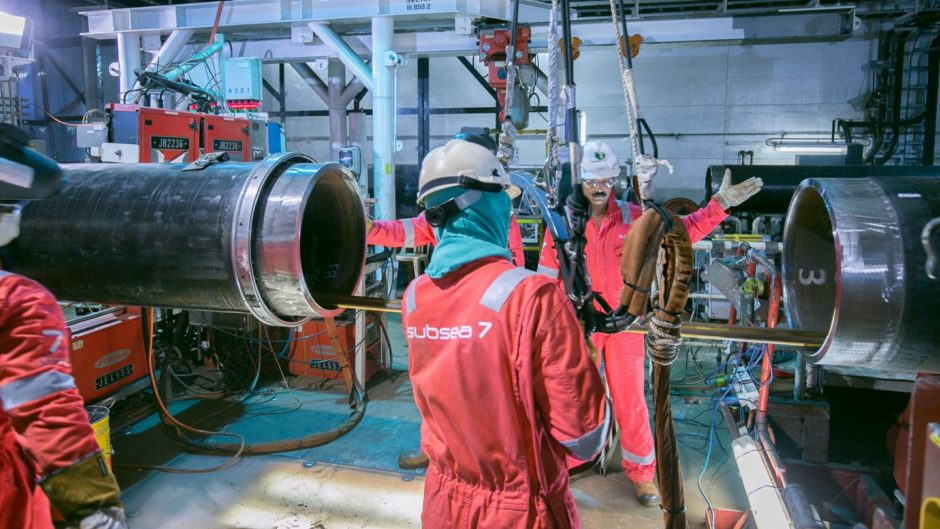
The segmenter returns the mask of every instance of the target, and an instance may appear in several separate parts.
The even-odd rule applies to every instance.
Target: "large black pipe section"
[[[354,177],[339,164],[317,164],[304,155],[285,153],[270,156],[259,163],[224,162],[196,171],[184,171],[185,164],[76,164],[63,166],[66,183],[59,195],[30,203],[23,209],[20,236],[10,247],[11,255],[4,262],[5,267],[40,281],[61,299],[221,311],[248,312],[269,325],[295,325],[317,315],[333,315],[339,310],[318,304],[314,293],[351,295],[360,279],[365,255],[364,211]]]
[[[719,190],[725,170],[730,168],[733,184],[738,184],[754,176],[762,178],[764,186],[761,192],[739,206],[732,209],[731,213],[774,214],[784,214],[787,210],[794,193],[803,180],[820,178],[833,179],[869,177],[940,177],[940,167],[932,166],[879,166],[857,165],[822,166],[730,165],[713,165],[708,168],[705,178],[705,194],[708,201]]]
[[[823,345],[803,355],[808,361],[825,365],[858,366],[902,372],[940,372],[940,329],[936,316],[940,310],[940,282],[929,280],[926,267],[927,254],[921,242],[921,231],[931,219],[940,215],[940,178],[891,177],[887,178],[811,179],[801,184],[789,208],[784,231],[782,267],[784,299],[790,323],[796,329],[827,333]]]

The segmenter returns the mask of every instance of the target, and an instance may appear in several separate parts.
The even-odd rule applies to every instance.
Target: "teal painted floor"
[[[352,527],[419,527],[423,473],[399,470],[397,455],[418,445],[420,419],[405,370],[407,359],[399,321],[389,318],[389,332],[394,354],[394,375],[379,374],[369,385],[369,402],[363,421],[346,435],[326,445],[276,454],[247,457],[225,470],[209,473],[179,474],[132,468],[123,465],[163,465],[181,469],[202,469],[218,465],[229,459],[222,455],[192,454],[165,433],[155,414],[114,435],[116,473],[122,486],[132,528],[231,528],[328,529]],[[239,433],[251,443],[283,439],[334,428],[349,416],[341,384],[291,377],[289,391],[283,382],[273,377],[259,393],[240,405],[208,401],[174,404],[171,410],[184,422],[203,428]],[[633,497],[632,486],[620,471],[603,476],[589,470],[572,478],[572,487],[584,528],[660,528],[663,519],[658,509],[641,508]],[[695,485],[706,453],[710,400],[693,387],[672,400],[677,418],[693,419],[676,423],[691,528],[704,526],[705,502]],[[715,441],[702,485],[714,505],[739,509],[746,504],[735,467],[722,446]],[[715,430],[725,449],[731,441],[723,426]],[[678,381],[683,378],[681,358],[672,377]]]

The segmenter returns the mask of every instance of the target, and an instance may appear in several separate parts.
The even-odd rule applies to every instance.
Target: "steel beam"
[[[280,0],[232,0],[225,3],[220,31],[241,34],[256,32],[269,39],[286,26],[292,27],[294,38],[300,44],[312,44],[311,24],[321,26],[327,23],[340,35],[357,35],[366,49],[370,49],[369,20],[376,15],[396,15],[396,27],[400,32],[395,37],[393,48],[405,55],[468,55],[478,53],[477,36],[455,30],[454,17],[485,17],[506,20],[502,14],[509,2],[480,1],[475,8],[456,9],[458,4],[471,4],[453,1],[434,1],[431,10],[419,16],[401,12],[403,2],[388,5],[378,0],[348,0],[329,7],[306,8],[307,0],[284,0],[291,8],[282,10]],[[856,19],[854,7],[840,7],[821,10],[790,10],[758,15],[646,20],[631,21],[631,30],[644,35],[645,45],[686,43],[749,44],[773,42],[826,41],[847,38],[853,34]],[[208,30],[212,27],[217,4],[213,2],[128,9],[101,10],[81,13],[88,18],[89,29],[85,36],[109,40],[122,32],[169,32],[177,29]],[[611,46],[616,45],[609,20],[572,22],[572,35],[581,39],[583,46]],[[531,51],[545,51],[547,44],[547,9],[525,6],[528,12],[523,21],[532,25]],[[335,56],[327,47],[307,49],[302,46],[293,51],[291,59]]]
[[[481,17],[508,21],[509,2],[505,0],[482,0],[471,2],[460,0],[437,0],[418,4],[404,1],[368,0],[319,1],[313,0],[229,0],[224,2],[218,30],[224,33],[258,30],[274,30],[288,26],[313,22],[341,23],[345,25],[368,26],[372,18],[378,16],[394,16],[402,21],[403,27],[418,28],[443,23],[453,26],[455,17]],[[129,31],[145,31],[149,32],[174,29],[210,30],[214,24],[218,1],[199,3],[155,6],[129,9],[113,9],[80,12],[89,22],[88,36],[100,38],[113,38],[117,33]],[[548,12],[542,7],[528,6],[526,20],[536,20],[541,12]]]
[[[795,347],[817,347],[825,338],[825,333],[779,328],[747,327],[690,322],[682,323],[681,333],[684,338],[692,338],[721,341],[727,340],[754,343],[767,343]],[[397,313],[401,312],[401,300],[389,300],[366,297],[325,294],[316,294],[317,299],[324,305],[350,309]],[[646,326],[630,327],[624,332],[645,334],[649,331]]]
[[[295,71],[307,84],[325,103],[329,103],[329,94],[328,87],[306,63],[297,63],[295,62],[290,64]]]
[[[328,24],[316,22],[308,24],[311,29],[338,58],[346,65],[368,90],[374,91],[374,71],[370,72],[368,66],[352,49]],[[389,42],[389,47],[391,47],[391,42]]]

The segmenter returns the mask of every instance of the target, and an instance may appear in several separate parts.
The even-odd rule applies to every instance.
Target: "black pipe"
[[[574,80],[572,50],[571,37],[572,39],[571,28],[569,0],[561,0],[562,27],[564,47],[565,77],[565,88],[570,88],[570,94],[565,95],[574,95],[576,84]],[[574,101],[568,101],[566,111],[565,140],[569,145],[578,142],[579,134],[578,112]]]
[[[618,0],[620,15],[620,20],[622,29],[622,33],[625,41],[624,48],[626,52],[626,60],[628,69],[632,70],[633,67],[632,62],[632,51],[627,28],[625,7],[623,0]]]
[[[418,134],[418,163],[420,166],[430,149],[430,99],[429,76],[429,58],[425,57],[419,57],[417,66],[418,80],[417,86]]]
[[[899,177],[903,176],[922,177],[940,177],[940,167],[936,166],[780,166],[755,165],[713,165],[708,168],[705,178],[705,194],[708,201],[719,190],[725,170],[730,168],[733,184],[738,184],[751,177],[761,177],[764,182],[764,188],[759,193],[741,205],[732,209],[732,214],[742,213],[765,214],[782,214],[786,212],[793,194],[800,183],[806,178],[849,178],[872,177]]]
[[[931,41],[928,57],[928,82],[926,96],[924,130],[924,148],[922,161],[923,165],[934,165],[937,123],[936,118],[938,107],[938,96],[940,96],[940,35]]]
[[[892,119],[897,122],[901,112],[902,88],[903,84],[904,62],[907,32],[901,32],[898,37],[899,42],[895,54],[895,70],[894,75]],[[895,124],[892,128],[892,137],[890,142],[883,157],[877,160],[877,165],[883,165],[893,157],[896,148],[899,141],[900,131],[900,126]]]
[[[29,203],[23,208],[20,235],[10,246],[10,258],[4,260],[4,267],[40,281],[60,298],[68,300],[250,313],[272,325],[284,325],[322,313],[312,294],[317,292],[351,294],[360,278],[365,254],[364,213],[353,176],[337,164],[314,164],[305,156],[284,152],[260,163],[224,162],[196,171],[183,171],[184,164],[74,164],[62,166],[66,184],[57,196]]]
[[[923,227],[940,213],[940,178],[911,177],[894,175],[853,180],[835,179],[809,179],[802,184],[789,207],[783,239],[782,284],[789,320],[795,329],[827,332],[825,343],[819,350],[800,353],[808,362],[838,366],[858,366],[902,372],[940,373],[940,360],[935,345],[940,339],[940,326],[936,325],[936,315],[940,307],[940,282],[929,279],[926,266],[928,257],[921,240]]]
[[[511,27],[510,46],[512,50],[512,56],[506,58],[507,64],[515,64],[516,54],[517,38],[518,28],[519,8],[520,0],[511,0],[513,3],[513,12],[511,22]],[[513,87],[509,87],[511,90]]]

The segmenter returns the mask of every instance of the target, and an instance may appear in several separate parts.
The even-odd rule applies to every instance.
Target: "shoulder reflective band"
[[[405,310],[406,314],[410,315],[414,311],[416,307],[415,291],[418,281],[417,277],[406,290],[405,297]]]
[[[500,274],[490,285],[484,293],[480,301],[480,304],[498,313],[518,284],[522,282],[525,278],[535,275],[535,272],[519,267],[510,269]]]
[[[545,265],[540,264],[537,268],[536,272],[540,274],[544,275],[553,279],[557,279],[559,276],[559,270],[554,268],[549,267]]]
[[[414,224],[413,220],[409,218],[410,219],[403,219],[399,220],[404,230],[405,235],[404,246],[410,248],[414,248],[415,244],[415,235]]]

